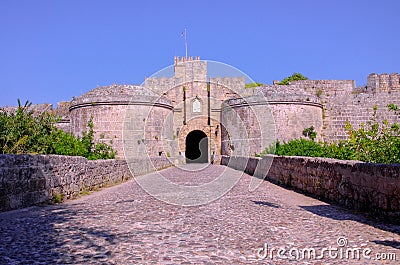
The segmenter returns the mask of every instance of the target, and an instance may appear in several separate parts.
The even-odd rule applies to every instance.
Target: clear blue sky
[[[281,79],[295,72],[300,72],[311,79],[353,79],[360,85],[365,84],[368,73],[400,72],[400,0],[325,0],[207,1],[128,1],[72,0],[36,1],[0,0],[0,106],[15,105],[18,98],[36,103],[55,103],[59,101],[68,100],[100,85],[121,84],[141,84],[145,77],[173,63],[173,55],[184,55],[185,49],[181,32],[186,26],[189,45],[189,55],[199,56],[203,59],[219,61],[235,66],[258,82],[271,83],[275,79]]]

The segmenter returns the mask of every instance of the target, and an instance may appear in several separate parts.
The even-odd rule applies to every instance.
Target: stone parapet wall
[[[354,90],[355,86],[355,80],[300,80],[296,81],[289,82],[289,87],[296,88],[303,90],[307,93],[313,94],[315,95],[320,94],[319,90],[320,91],[333,94],[350,93]]]
[[[138,159],[136,158],[132,159],[128,159],[127,161],[130,171],[136,176],[142,175],[159,170],[167,168],[173,165],[172,160],[171,162],[172,159],[167,157],[163,155],[163,156],[148,158]]]
[[[70,111],[77,108],[81,107],[97,105],[114,105],[139,104],[152,105],[156,104],[161,105],[170,106],[170,101],[162,97],[143,87],[136,85],[123,85],[115,84],[110,86],[98,87],[76,98],[71,101]]]
[[[240,170],[242,170],[259,178],[265,178],[271,181],[318,197],[330,201],[361,211],[367,212],[382,216],[391,221],[400,222],[400,164],[379,164],[365,163],[357,161],[349,161],[325,158],[293,157],[271,156],[260,158],[230,157],[223,157],[221,164]]]
[[[304,102],[315,103],[321,105],[321,101],[319,97],[315,93],[317,92],[311,90],[307,92],[304,88],[298,85],[268,85],[270,86],[265,86],[258,88],[259,92],[266,98],[264,99],[270,103],[281,102],[283,103],[288,102]]]
[[[35,114],[40,114],[44,112],[48,112],[53,111],[53,105],[48,103],[44,103],[42,104],[33,104],[29,107],[27,109],[28,111],[32,111]],[[17,111],[18,107],[19,106],[7,106],[3,108],[2,109],[8,113],[14,113]],[[24,106],[24,102],[21,102],[22,106]]]
[[[223,86],[241,95],[242,96],[249,95],[250,89],[245,89],[245,77],[217,77],[213,78],[210,78],[209,82],[212,84],[219,86]]]
[[[185,85],[184,78],[182,77],[169,77],[171,78],[163,77],[150,77],[145,79],[144,86],[145,87],[150,90],[158,94],[166,93],[170,90],[176,87]]]
[[[91,161],[81,157],[77,157],[53,155],[0,155],[0,211],[10,210],[34,205],[38,204],[51,202],[54,196],[58,194],[63,194],[66,199],[73,198],[84,191],[94,190],[130,179],[132,175],[125,160],[99,160]],[[171,165],[166,158],[155,158],[155,162],[151,165],[145,166],[137,160],[138,168],[140,165],[141,171],[134,175],[144,174]]]

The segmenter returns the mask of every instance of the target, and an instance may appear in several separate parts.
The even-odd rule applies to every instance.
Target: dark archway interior
[[[187,135],[186,140],[186,148],[185,152],[186,160],[187,163],[208,163],[208,140],[207,135],[203,132],[199,130],[194,130]]]

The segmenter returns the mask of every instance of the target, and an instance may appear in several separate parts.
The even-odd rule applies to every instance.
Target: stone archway
[[[186,162],[189,163],[208,163],[208,138],[206,134],[202,131],[200,130],[193,130],[186,136],[185,145],[185,152]]]

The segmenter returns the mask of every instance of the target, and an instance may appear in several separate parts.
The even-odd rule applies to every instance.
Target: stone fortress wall
[[[220,155],[253,155],[260,152],[275,140],[284,141],[301,137],[304,129],[313,126],[317,133],[317,139],[329,142],[340,141],[348,137],[345,127],[348,122],[356,128],[369,122],[376,108],[376,117],[378,121],[398,122],[398,115],[388,110],[388,104],[393,103],[400,106],[400,74],[370,74],[365,87],[356,87],[353,80],[304,80],[291,82],[288,86],[275,84],[246,89],[244,77],[209,77],[207,71],[207,61],[201,61],[199,57],[174,57],[174,75],[170,77],[146,77],[144,86],[128,85],[114,85],[96,88],[75,98],[70,102],[62,102],[54,109],[51,104],[32,105],[31,109],[37,112],[49,111],[61,117],[56,125],[66,131],[79,136],[87,129],[87,122],[92,116],[96,140],[111,143],[116,150],[118,158],[124,158],[124,140],[132,158],[140,158],[145,152],[149,157],[165,156],[171,159],[171,163],[181,163],[185,157],[187,135],[196,130],[204,132],[209,141],[208,150],[209,158],[213,155],[218,162]],[[128,131],[128,138],[124,139],[124,128]],[[194,110],[194,104],[198,104],[200,109]],[[13,111],[16,107],[10,107],[6,111]],[[240,124],[232,121],[236,119]]]
[[[356,87],[353,80],[309,80],[295,81],[285,86],[274,84],[246,90],[244,77],[207,77],[207,63],[197,58],[175,58],[174,65],[175,75],[171,77],[156,77],[146,78],[144,86],[128,85],[113,85],[96,88],[67,102],[60,102],[56,109],[50,104],[31,105],[30,109],[37,113],[50,112],[60,117],[57,127],[80,137],[87,128],[88,119],[93,118],[96,141],[112,142],[119,160],[93,162],[80,158],[70,158],[54,156],[0,156],[0,204],[3,210],[26,206],[25,201],[37,203],[51,199],[54,190],[72,196],[83,189],[105,185],[126,178],[128,168],[135,176],[176,164],[185,163],[185,152],[198,143],[187,143],[188,136],[195,131],[203,132],[208,142],[207,157],[209,162],[219,162],[225,155],[233,158],[253,156],[272,144],[276,140],[285,141],[302,136],[302,131],[313,125],[318,134],[316,139],[331,142],[347,138],[345,127],[348,121],[355,127],[370,120],[375,110],[378,121],[399,122],[399,116],[388,110],[388,104],[393,103],[400,106],[400,74],[369,74],[366,87]],[[298,171],[302,174],[299,188],[309,189],[309,174],[312,179],[319,166],[296,161],[292,172]],[[390,209],[385,206],[386,194],[375,203],[384,211]],[[62,184],[52,185],[53,174]],[[377,166],[372,168],[379,179],[378,171],[383,167]],[[15,111],[17,107],[7,107],[0,110]],[[279,175],[278,180],[286,181],[284,175]],[[354,162],[349,168],[350,172],[358,162]],[[350,194],[348,198],[356,197],[362,195]],[[19,187],[21,177],[25,183]],[[369,190],[363,188],[363,194],[367,194]],[[351,178],[358,181],[352,172]],[[367,164],[361,168],[370,168]],[[327,187],[333,191],[336,187]],[[381,181],[379,185],[387,185]],[[342,166],[337,166],[339,172]]]
[[[322,117],[323,107],[320,98],[314,95],[304,93],[304,91],[292,86],[283,86],[273,85],[271,86],[266,86],[255,89],[252,96],[227,100],[222,113],[222,117],[223,123],[229,126],[222,134],[223,149],[221,154],[226,155],[241,156],[254,155],[262,151],[273,144],[276,140],[285,141],[301,137],[303,129],[313,126],[318,134],[321,135],[323,124]],[[236,116],[239,118],[245,128],[246,134],[239,132],[244,129],[236,124],[231,125],[230,121],[234,120]],[[247,141],[239,140],[241,139],[248,139]]]
[[[390,103],[400,106],[400,74],[383,75],[370,74],[367,81],[368,85],[364,87],[356,87],[353,80],[307,80],[295,81],[285,86],[275,84],[256,88],[263,97],[249,97],[241,99],[232,99],[225,102],[248,124],[246,127],[249,135],[253,134],[254,124],[258,122],[260,127],[265,128],[271,127],[271,119],[257,118],[255,114],[262,115],[268,108],[273,114],[276,132],[276,139],[280,141],[287,141],[291,139],[302,137],[302,130],[313,125],[317,133],[317,139],[329,142],[336,142],[347,139],[346,123],[350,123],[354,128],[358,128],[362,124],[368,125],[376,110],[376,122],[387,120],[390,124],[399,121],[399,115],[388,109]],[[257,153],[265,148],[265,144],[258,142],[252,142],[251,153]],[[252,113],[246,110],[257,106],[264,106]],[[243,155],[242,149],[233,155]],[[223,150],[223,154],[230,155],[229,150]],[[221,142],[228,141],[225,134]],[[228,147],[229,143],[222,146]]]
[[[362,123],[367,124],[373,116],[375,105],[377,108],[377,120],[382,122],[385,118],[390,123],[397,122],[397,115],[387,109],[388,104],[392,103],[399,105],[400,103],[399,74],[384,74],[380,75],[374,74],[370,74],[367,79],[367,86],[363,87],[356,87],[354,81],[348,80],[308,80],[291,82],[289,86],[313,95],[318,95],[321,101],[323,109],[322,117],[323,123],[321,134],[322,139],[329,142],[342,140],[348,137],[345,127],[348,122],[357,129]]]
[[[336,141],[348,138],[345,128],[347,121],[357,129],[362,124],[367,124],[373,116],[374,112],[374,108],[376,108],[376,118],[379,123],[386,119],[391,124],[399,121],[398,116],[392,111],[388,111],[388,104],[392,103],[400,106],[400,101],[399,74],[384,74],[380,75],[374,74],[369,74],[367,81],[367,87],[358,88],[354,88],[351,92],[334,97],[328,94],[320,96],[325,100],[326,127],[324,131],[324,138],[328,141]]]
[[[163,122],[165,118],[172,108],[170,101],[164,98],[160,98],[154,93],[139,86],[127,85],[111,85],[113,86],[101,87],[92,90],[85,94],[73,99],[71,103],[70,111],[71,121],[71,132],[77,136],[81,136],[82,132],[87,130],[88,119],[92,118],[96,134],[94,138],[112,145],[117,152],[117,156],[121,158],[124,157],[124,147],[123,140],[129,142],[129,149],[125,150],[130,152],[131,158],[139,158],[146,152],[145,147],[153,154],[160,152],[164,149],[160,141]],[[129,134],[124,135],[124,128],[129,128]]]

